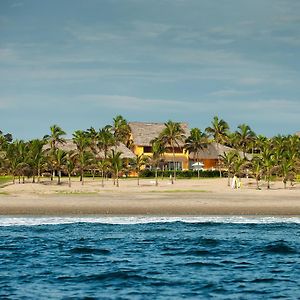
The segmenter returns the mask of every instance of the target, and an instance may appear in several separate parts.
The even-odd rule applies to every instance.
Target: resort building
[[[164,123],[156,123],[134,122],[128,122],[131,130],[131,139],[133,143],[133,147],[132,149],[135,155],[143,154],[149,157],[153,156],[152,155],[152,150],[151,141],[158,137],[165,127]],[[163,155],[164,165],[167,170],[173,170],[174,166],[177,170],[189,170],[189,155],[185,152],[184,147],[184,142],[180,142],[175,149],[175,166],[173,164],[173,155],[172,150],[169,146],[166,151]],[[184,131],[187,137],[189,133],[188,125],[187,123],[180,123]]]
[[[218,164],[218,158],[225,153],[226,153],[233,150],[235,150],[231,148],[220,144],[214,143],[209,143],[206,147],[199,151],[199,153],[198,158],[199,162],[203,163],[203,169],[208,170],[216,169]],[[190,164],[190,168],[195,162],[196,164],[197,159],[193,153],[189,153]]]

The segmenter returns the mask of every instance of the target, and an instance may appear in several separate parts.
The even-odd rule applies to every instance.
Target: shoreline
[[[137,188],[135,180],[123,181],[119,188],[114,187],[110,181],[104,188],[99,187],[100,181],[94,181],[86,182],[84,186],[75,181],[71,189],[66,184],[59,186],[52,184],[32,184],[32,183],[8,185],[0,189],[0,215],[5,216],[11,215],[20,216],[89,216],[93,215],[110,216],[206,216],[212,215],[217,216],[300,216],[300,189],[298,185],[290,189],[283,190],[280,182],[273,183],[272,190],[255,190],[252,180],[244,181],[243,188],[239,190],[233,190],[227,187],[227,179],[179,180],[174,185],[170,185],[167,181],[161,182],[159,187],[154,187],[149,179],[144,179]]]

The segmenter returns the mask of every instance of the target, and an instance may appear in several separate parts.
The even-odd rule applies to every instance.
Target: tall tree
[[[116,151],[113,149],[112,148],[110,155],[109,153],[108,160],[113,174],[114,180],[114,185],[116,184],[117,187],[119,187],[119,172],[122,170],[123,166],[123,162],[121,157],[122,153],[123,152]]]
[[[164,123],[165,127],[161,133],[160,132],[159,138],[165,145],[171,147],[172,152],[173,156],[173,170],[172,185],[176,179],[176,171],[177,167],[175,163],[175,147],[181,148],[180,147],[180,143],[183,143],[186,137],[185,138],[185,133],[180,123],[169,120],[165,125]]]
[[[89,150],[90,142],[90,138],[86,135],[84,131],[80,130],[78,130],[73,133],[73,141],[76,145],[77,149],[76,152],[77,158],[78,168],[80,172],[80,180],[83,186],[84,181],[83,178],[84,171],[91,161],[93,156],[91,152]]]
[[[43,139],[47,140],[50,145],[50,150],[48,154],[50,158],[53,157],[51,158],[55,157],[55,152],[58,147],[59,144],[63,144],[67,141],[62,137],[66,134],[62,129],[62,128],[55,124],[50,127],[50,133],[49,135],[45,135]],[[53,180],[53,176],[55,175],[55,172],[53,164],[52,165],[50,161],[50,164],[52,168],[51,180]]]
[[[218,153],[218,165],[219,169],[220,177],[222,177],[220,161],[219,150],[219,144],[221,144],[225,143],[228,134],[229,128],[229,126],[227,122],[226,122],[222,119],[218,120],[220,119],[216,116],[215,116],[212,121],[211,126],[206,128],[205,131],[211,136],[212,136],[216,144]]]
[[[97,146],[100,151],[103,151],[105,160],[108,156],[108,153],[111,148],[116,145],[116,140],[113,133],[112,132],[112,126],[111,128],[110,124],[99,130],[98,137]]]
[[[237,151],[231,151],[227,152],[222,155],[221,156],[222,163],[225,168],[227,168],[228,176],[228,180],[227,185],[230,186],[230,180],[232,176],[233,174],[234,176],[234,168],[235,160],[236,160],[238,155]]]
[[[192,129],[191,129],[189,137],[185,140],[185,148],[189,153],[193,153],[194,157],[194,161],[195,159],[198,165],[199,163],[199,152],[208,146],[208,139],[207,135],[198,128],[194,128]],[[200,177],[200,169],[198,166],[197,170],[198,180]]]
[[[161,140],[159,138],[155,138],[155,139],[151,141],[152,149],[152,156],[150,159],[150,165],[154,168],[155,172],[155,185],[158,186],[158,169],[161,164],[163,161],[163,155],[166,151],[165,147]]]
[[[238,130],[236,131],[237,143],[239,149],[242,150],[244,158],[246,158],[246,154],[251,146],[252,146],[252,142],[254,141],[256,136],[253,130],[249,126],[245,124],[242,124],[238,126]]]
[[[130,165],[132,169],[136,172],[137,176],[137,185],[139,185],[140,173],[141,169],[146,165],[148,161],[148,157],[147,157],[142,154],[138,155],[136,155],[136,157],[132,159],[131,160]]]
[[[129,125],[128,124],[127,120],[122,117],[124,116],[118,115],[113,119],[113,128],[114,136],[116,140],[117,143],[121,143],[120,142],[126,145],[127,146],[129,146],[131,130]]]
[[[35,182],[35,176],[37,176],[37,179],[39,183],[40,181],[41,171],[44,164],[46,160],[45,154],[45,150],[43,148],[46,142],[45,140],[34,139],[29,142],[29,154],[30,164],[32,168],[33,182]]]

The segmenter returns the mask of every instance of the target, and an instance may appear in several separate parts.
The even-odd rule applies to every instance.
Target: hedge
[[[189,170],[185,171],[176,171],[176,174],[177,178],[190,178],[197,177],[198,175],[197,171]],[[204,171],[200,171],[199,174],[201,178],[208,178],[219,177],[220,175],[218,170],[213,170],[215,171],[209,170],[202,170]],[[146,170],[141,171],[140,176],[140,177],[144,178],[148,178],[155,177],[155,171],[146,169]],[[164,177],[170,177],[170,175],[173,176],[174,172],[172,171],[158,171],[158,175],[160,178],[163,174]]]

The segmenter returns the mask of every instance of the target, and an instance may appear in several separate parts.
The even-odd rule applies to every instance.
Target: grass
[[[10,176],[0,176],[0,187],[9,182],[12,181],[12,177]]]

